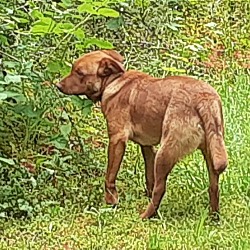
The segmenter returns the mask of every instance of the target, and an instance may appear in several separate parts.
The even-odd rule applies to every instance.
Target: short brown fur
[[[106,202],[113,205],[119,202],[115,184],[117,175],[124,153],[127,141],[131,140],[139,144],[145,161],[147,195],[153,198],[141,218],[150,218],[156,213],[165,192],[167,177],[176,163],[186,155],[197,149],[202,151],[208,168],[210,184],[209,190],[211,210],[215,212],[219,212],[219,176],[225,169],[227,165],[227,154],[224,142],[224,129],[222,109],[220,97],[212,87],[204,82],[190,77],[180,76],[170,76],[163,79],[153,77],[145,73],[133,70],[125,71],[122,63],[124,58],[117,52],[113,50],[101,50],[86,54],[76,61],[69,76],[65,77],[57,86],[64,94],[85,95],[94,102],[100,101],[103,114],[106,118],[109,138],[108,155],[108,165],[105,184],[105,196]],[[152,147],[161,144],[157,153]]]

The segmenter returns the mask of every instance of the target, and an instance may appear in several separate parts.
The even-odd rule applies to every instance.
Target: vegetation
[[[0,249],[250,249],[250,125],[250,39],[250,3],[246,1],[225,1],[171,0],[162,1],[140,0],[131,1],[119,0],[45,0],[2,0],[0,4],[0,117]],[[229,156],[229,167],[221,179],[221,221],[217,223],[210,221],[208,214],[208,178],[206,168],[201,155],[197,152],[178,164],[169,178],[167,194],[162,202],[159,217],[145,222],[140,220],[139,213],[145,209],[148,201],[144,194],[145,185],[143,161],[138,148],[135,144],[129,143],[122,168],[119,174],[117,186],[120,194],[120,205],[114,209],[104,204],[103,187],[107,159],[106,154],[107,142],[106,125],[99,108],[84,98],[64,96],[55,89],[54,84],[70,71],[72,61],[85,52],[98,48],[115,48],[125,56],[127,67],[142,70],[156,76],[187,74],[204,80],[216,88],[223,100],[226,129],[226,140]]]

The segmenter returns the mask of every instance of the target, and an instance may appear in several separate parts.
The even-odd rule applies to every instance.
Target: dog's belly
[[[161,126],[160,126],[157,124],[156,123],[154,127],[148,126],[148,124],[144,125],[138,124],[133,126],[132,131],[133,131],[131,136],[129,139],[136,143],[137,143],[143,146],[148,146],[155,145],[159,144],[161,137]]]

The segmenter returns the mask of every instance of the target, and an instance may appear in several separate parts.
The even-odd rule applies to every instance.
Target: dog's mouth
[[[83,93],[73,93],[70,89],[66,91],[63,89],[63,85],[60,83],[58,83],[55,85],[58,90],[65,95],[72,96],[70,95],[79,96],[85,96],[94,103],[96,103],[100,101],[101,99],[101,97],[99,93],[98,92],[94,92],[89,94]]]
[[[61,83],[58,83],[55,85],[58,90],[62,93],[66,95],[82,95],[80,94],[76,93],[78,94],[72,93],[74,92],[70,90],[72,89],[66,89],[65,91],[65,89]]]

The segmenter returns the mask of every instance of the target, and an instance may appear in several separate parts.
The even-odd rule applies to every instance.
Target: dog
[[[100,101],[102,111],[106,120],[109,139],[108,152],[108,163],[105,181],[105,199],[108,204],[117,205],[118,197],[115,182],[125,150],[127,141],[131,140],[140,145],[145,164],[146,185],[147,195],[152,199],[147,208],[141,215],[141,219],[150,218],[155,215],[166,190],[166,180],[174,165],[185,156],[197,149],[201,150],[208,168],[210,185],[209,190],[211,212],[218,214],[219,210],[219,176],[226,169],[228,160],[224,137],[224,125],[221,99],[215,89],[205,82],[186,76],[169,76],[165,78],[155,78],[145,73],[133,70],[126,71],[123,65],[123,58],[116,50],[98,50],[86,54],[76,60],[72,67],[71,73],[55,86],[66,95],[84,95],[94,102]],[[158,151],[154,151],[154,146],[160,144]]]

